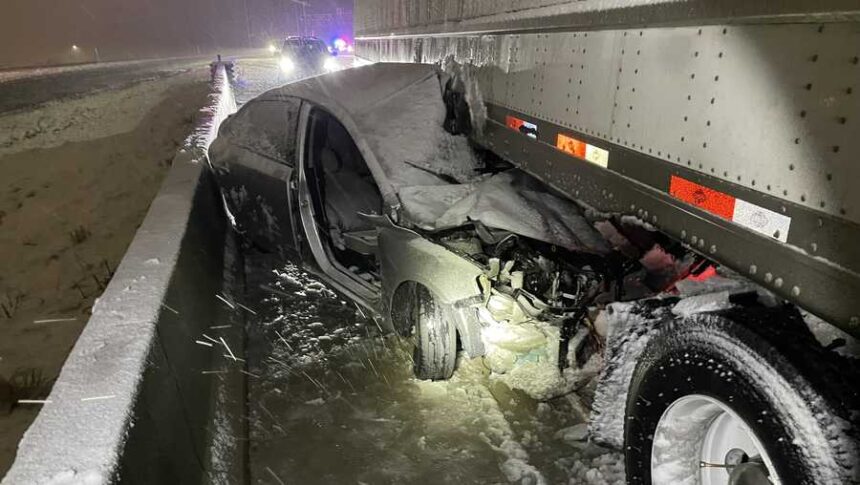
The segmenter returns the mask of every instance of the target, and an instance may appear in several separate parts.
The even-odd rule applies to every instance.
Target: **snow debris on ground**
[[[254,306],[260,314],[251,318],[248,360],[250,373],[260,378],[249,379],[251,410],[251,480],[271,480],[272,473],[302,483],[508,483],[537,485],[552,483],[600,484],[624,482],[622,457],[589,442],[582,413],[567,396],[540,402],[492,377],[481,359],[469,359],[462,353],[454,376],[448,381],[417,381],[412,375],[412,340],[382,334],[366,313],[325,286],[315,277],[290,264],[273,272],[252,270],[273,266],[263,255],[247,256],[248,271],[247,289],[263,301]]]
[[[673,306],[672,311],[675,315],[684,317],[699,313],[716,311],[730,308],[734,305],[729,301],[730,294],[727,290],[718,292],[702,294],[688,297],[681,300]]]
[[[567,466],[570,478],[568,484],[573,485],[614,485],[624,483],[624,467],[623,456],[618,453],[610,452],[594,447],[577,455],[573,458],[559,460],[561,466]]]
[[[584,443],[588,436],[588,423],[580,423],[573,426],[559,430],[555,435],[555,437],[571,444]]]

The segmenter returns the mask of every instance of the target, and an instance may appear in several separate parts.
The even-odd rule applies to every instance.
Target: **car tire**
[[[455,328],[444,305],[436,301],[430,291],[424,286],[415,284],[412,292],[413,303],[411,309],[415,342],[413,357],[415,377],[424,380],[442,380],[450,378],[453,374],[456,362],[457,338]]]
[[[635,367],[627,398],[624,437],[627,483],[643,484],[686,483],[729,483],[730,469],[738,475],[749,471],[744,468],[701,467],[701,462],[730,464],[726,449],[743,449],[745,460],[757,454],[764,457],[765,467],[752,472],[760,481],[738,481],[732,483],[760,483],[765,469],[784,483],[818,484],[827,483],[858,483],[857,415],[856,362],[839,356],[819,346],[795,311],[760,309],[740,309],[720,314],[702,314],[666,323],[649,341]]]

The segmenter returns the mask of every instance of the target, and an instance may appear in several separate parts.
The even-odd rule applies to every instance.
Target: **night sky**
[[[296,32],[298,15],[302,8],[293,0],[2,0],[0,11],[0,67],[65,63],[90,61],[94,56],[93,51],[97,47],[102,60],[108,60],[195,54],[198,49],[203,53],[232,48],[263,47],[272,39]],[[333,12],[337,8],[351,9],[353,0],[307,0],[306,13]],[[71,45],[77,45],[81,48],[75,52]],[[245,14],[245,4],[248,12],[248,23]]]

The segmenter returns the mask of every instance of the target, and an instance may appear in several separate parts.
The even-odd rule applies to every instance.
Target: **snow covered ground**
[[[248,349],[250,436],[250,463],[252,483],[433,483],[600,484],[621,483],[624,479],[622,455],[588,443],[582,403],[575,394],[540,403],[489,378],[489,372],[480,359],[461,358],[455,375],[450,381],[420,381],[412,377],[411,342],[395,336],[382,336],[378,328],[355,305],[333,292],[315,277],[291,265],[278,267],[271,258],[257,254],[247,254],[246,304],[256,312],[248,326],[250,330]]]
[[[105,90],[83,96],[49,101],[32,110],[23,110],[0,116],[0,157],[24,151],[56,147],[68,143],[108,137],[131,131],[142,122],[152,106],[160,100],[171,87],[186,82],[187,76],[172,77],[139,83],[125,89]],[[0,92],[4,92],[1,84]]]

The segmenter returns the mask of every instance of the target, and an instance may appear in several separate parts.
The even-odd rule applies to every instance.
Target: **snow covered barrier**
[[[15,462],[1,484],[103,484],[122,480],[147,483],[240,482],[230,461],[231,444],[222,437],[237,430],[228,420],[215,419],[220,412],[213,403],[225,404],[222,374],[206,374],[223,368],[223,376],[239,375],[240,367],[228,368],[222,353],[241,352],[241,324],[210,336],[225,342],[224,347],[196,345],[195,340],[225,319],[215,295],[230,300],[229,289],[224,287],[225,261],[232,254],[225,250],[226,228],[217,191],[205,166],[206,151],[221,121],[236,107],[223,67],[215,71],[212,96],[204,119],[176,156],[171,170],[107,289],[94,306],[92,316],[72,350],[42,410],[21,441]],[[234,402],[242,404],[245,395],[239,395]],[[227,464],[213,468],[215,461]]]

